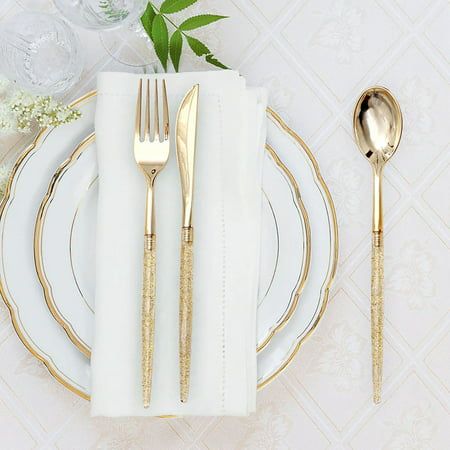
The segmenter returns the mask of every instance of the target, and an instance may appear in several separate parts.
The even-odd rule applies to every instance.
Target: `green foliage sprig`
[[[199,57],[205,58],[206,62],[220,68],[227,69],[227,67],[216,58],[205,44],[196,38],[187,33],[188,32],[211,24],[227,17],[222,15],[206,14],[195,15],[185,20],[179,25],[175,24],[173,20],[169,17],[172,14],[177,13],[191,6],[199,0],[165,0],[158,9],[152,2],[149,2],[146,10],[141,19],[142,24],[146,32],[152,41],[157,55],[165,71],[167,71],[169,57],[175,69],[178,73],[184,41],[190,47],[195,54]],[[169,30],[173,30],[171,36]]]

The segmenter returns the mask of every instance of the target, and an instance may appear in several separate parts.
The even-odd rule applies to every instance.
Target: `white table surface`
[[[56,448],[63,449],[299,449],[303,450],[338,449],[414,449],[418,450],[447,449],[449,440],[450,340],[449,330],[450,244],[450,1],[439,0],[201,0],[202,11],[226,14],[232,18],[201,31],[201,35],[223,61],[242,72],[252,84],[262,84],[270,88],[270,103],[311,146],[334,197],[339,220],[341,244],[339,270],[328,309],[314,336],[304,346],[292,364],[275,382],[258,394],[257,413],[246,419],[221,418],[108,420],[89,418],[89,404],[62,388],[16,338],[5,306],[0,302],[0,449]],[[370,209],[370,169],[357,150],[352,138],[351,114],[360,91],[373,84],[387,85],[399,99],[405,118],[404,136],[397,155],[386,170],[385,205],[386,250],[385,375],[383,403],[376,408],[371,402],[369,302]],[[125,70],[106,53],[96,33],[79,30],[87,56],[83,79],[67,97],[74,98],[95,86],[95,73],[102,69]],[[30,138],[17,135],[0,139],[0,163],[11,165]],[[19,11],[25,0],[1,0],[0,21]],[[184,70],[202,68],[195,58],[187,56]],[[50,0],[27,1],[44,10],[51,10]]]

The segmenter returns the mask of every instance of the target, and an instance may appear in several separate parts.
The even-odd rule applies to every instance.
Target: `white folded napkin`
[[[262,159],[264,153],[266,96],[264,90],[247,88],[244,79],[233,71],[210,72],[143,76],[167,80],[171,125],[171,151],[168,163],[156,180],[157,292],[153,383],[151,405],[147,410],[142,407],[141,380],[141,304],[145,194],[146,184],[142,174],[136,165],[133,152],[134,123],[139,75],[124,73],[101,73],[98,78],[98,93],[96,123],[99,175],[95,317],[95,340],[92,355],[92,415],[117,416],[192,415],[246,415],[255,410],[256,382],[256,308],[259,263]],[[177,109],[186,92],[197,82],[200,86],[193,222],[195,232],[194,251],[194,294],[190,400],[183,405],[179,399],[178,323],[179,295],[179,262],[181,227],[181,193],[174,138]]]

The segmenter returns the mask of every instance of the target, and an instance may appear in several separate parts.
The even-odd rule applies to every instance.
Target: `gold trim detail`
[[[55,189],[61,178],[83,153],[95,140],[95,134],[92,133],[80,143],[72,154],[57,170],[51,180],[47,192],[42,201],[36,219],[34,234],[34,255],[36,271],[44,293],[44,298],[51,313],[55,319],[62,327],[72,342],[83,354],[89,358],[91,354],[90,348],[78,335],[69,321],[64,316],[59,309],[53,297],[52,288],[46,276],[43,263],[42,246],[42,239],[43,227],[48,209],[55,195]]]
[[[34,345],[30,341],[26,334],[22,329],[18,314],[8,296],[7,291],[4,287],[0,276],[0,293],[9,311],[14,329],[19,338],[30,353],[43,363],[53,377],[65,387],[79,396],[88,400],[89,396],[79,389],[68,383],[61,375],[52,362],[43,355],[41,350],[36,350]],[[34,140],[24,151],[19,157],[12,169],[9,177],[4,196],[0,204],[0,221],[2,220],[6,206],[10,200],[12,192],[12,185],[16,175],[23,161],[36,150],[39,145],[50,128],[44,128],[39,132]],[[86,94],[71,104],[71,107],[78,107],[95,97],[97,92],[93,91]]]
[[[293,351],[280,367],[264,381],[258,384],[258,390],[262,389],[275,379],[278,375],[286,369],[293,360],[303,344],[314,332],[324,313],[328,304],[329,294],[331,286],[335,277],[337,268],[339,247],[338,232],[338,225],[335,207],[329,190],[322,176],[317,162],[312,152],[302,138],[291,129],[274,110],[268,107],[267,112],[268,114],[282,130],[288,133],[290,137],[294,139],[298,145],[300,150],[304,151],[312,164],[316,177],[323,189],[330,209],[332,230],[334,247],[328,270],[327,277],[321,290],[324,300],[321,308],[312,326],[306,334],[297,343]]]
[[[309,272],[311,257],[311,232],[308,214],[302,200],[300,190],[297,182],[285,164],[281,160],[271,145],[266,144],[265,148],[275,162],[283,171],[289,180],[294,191],[295,196],[300,212],[304,227],[303,245],[304,245],[303,259],[299,279],[295,293],[292,299],[289,303],[286,313],[281,316],[279,323],[270,329],[268,334],[265,339],[257,348],[257,352],[263,350],[267,345],[275,334],[282,330],[292,316],[296,309],[302,292],[306,283]]]

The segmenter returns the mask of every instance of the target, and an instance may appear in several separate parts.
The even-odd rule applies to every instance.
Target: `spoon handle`
[[[372,349],[372,368],[373,390],[373,400],[375,404],[380,403],[381,399],[382,372],[383,366],[383,292],[384,270],[384,256],[383,235],[382,231],[374,231],[372,238],[372,265],[371,288],[371,327]]]

